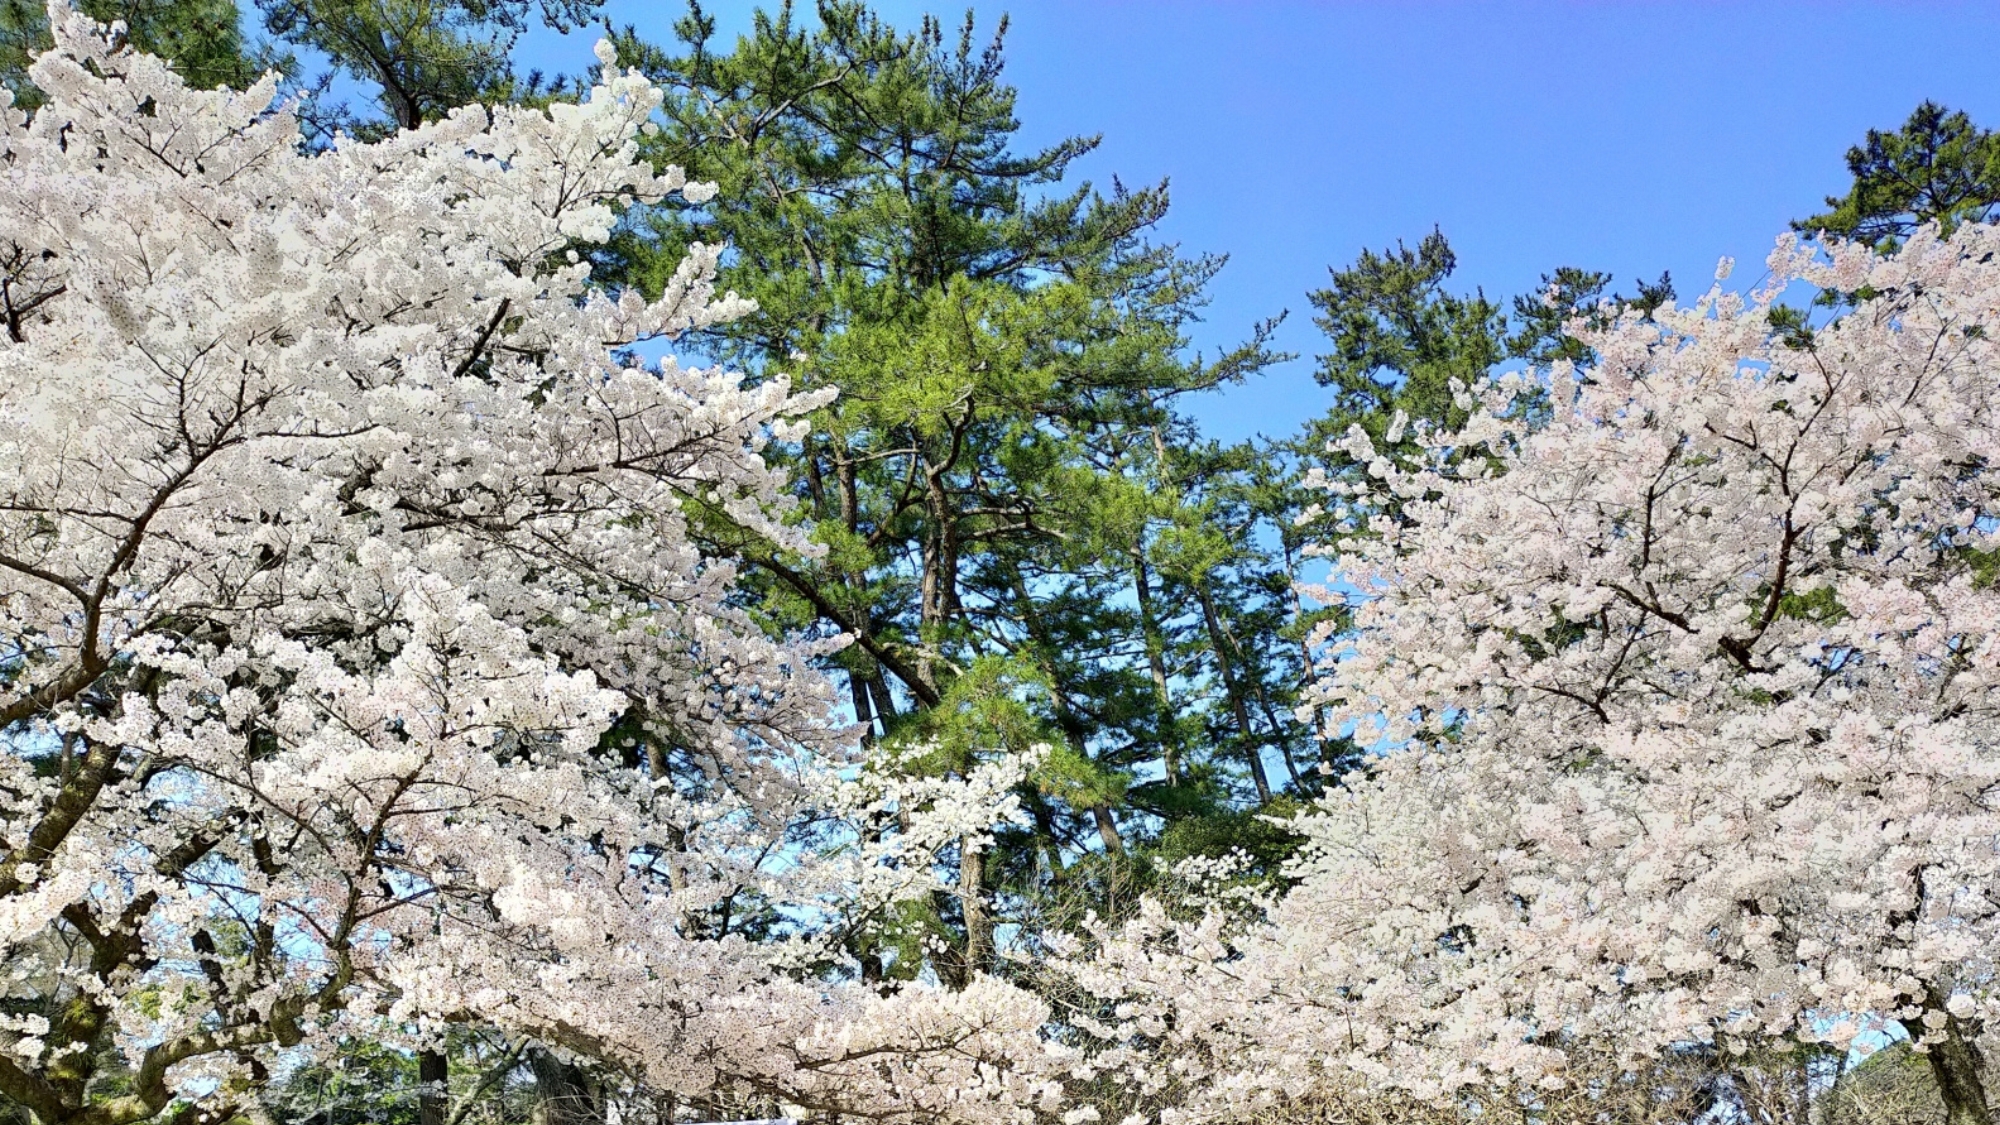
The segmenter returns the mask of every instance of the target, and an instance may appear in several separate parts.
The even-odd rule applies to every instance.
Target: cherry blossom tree
[[[31,71],[48,101],[31,115],[0,107],[0,823],[0,1093],[45,1121],[114,1125],[189,1106],[220,1116],[250,1104],[271,1071],[361,1034],[419,1050],[454,1021],[491,1025],[613,1063],[653,1088],[698,1093],[724,1087],[888,1117],[1013,1120],[1052,1092],[1037,1076],[1039,1002],[989,979],[962,990],[864,987],[818,970],[845,933],[934,886],[932,856],[1006,817],[1009,768],[926,782],[856,758],[811,662],[831,643],[775,640],[735,606],[733,567],[690,546],[691,525],[724,521],[794,552],[811,551],[760,451],[824,399],[710,370],[638,360],[631,347],[738,314],[746,303],[711,290],[718,249],[695,245],[659,301],[599,291],[570,247],[605,239],[625,205],[707,190],[634,159],[660,92],[609,58],[586,102],[544,110],[471,107],[384,140],[308,154],[271,78],[246,92],[190,90],[159,60],[120,49],[112,32],[56,5],[56,46]],[[115,1089],[104,1073],[108,1051],[127,1066]]]
[[[1472,418],[1456,432],[1416,431],[1412,461],[1381,455],[1357,432],[1348,443],[1371,477],[1359,485],[1326,483],[1329,552],[1341,581],[1318,594],[1351,607],[1352,630],[1322,635],[1327,721],[1378,747],[1377,758],[1293,824],[1307,841],[1287,894],[1225,902],[1190,920],[1157,907],[1076,968],[1105,1007],[1079,1023],[1107,1042],[1091,1065],[1147,1091],[1181,1090],[1181,1115],[1232,1115],[1354,1080],[1445,1098],[1474,1084],[1562,1084],[1567,1046],[1611,1043],[1631,1057],[1705,1044],[1726,1054],[1789,1039],[1847,1047],[1868,1032],[1906,1033],[1925,1054],[1955,1124],[1988,1121],[1980,1040],[2000,1017],[2000,808],[2000,592],[1994,585],[2000,533],[2000,230],[1974,224],[1944,240],[1931,230],[1885,258],[1861,246],[1779,243],[1766,281],[1748,297],[1723,292],[1585,333],[1595,365],[1495,378],[1460,395]],[[1775,303],[1796,283],[1860,299],[1817,327]]]

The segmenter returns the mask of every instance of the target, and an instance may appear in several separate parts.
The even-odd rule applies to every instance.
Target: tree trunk
[[[875,713],[886,732],[888,723],[899,714],[895,700],[886,682],[879,671],[869,677],[866,682]]]
[[[449,1114],[449,1059],[442,1051],[424,1050],[418,1056],[420,1091],[418,1097],[419,1125],[446,1125]]]
[[[848,678],[852,706],[854,710],[856,723],[862,727],[862,742],[864,746],[871,746],[875,743],[878,733],[867,687],[859,673],[849,671]]]
[[[533,1049],[528,1054],[529,1065],[535,1081],[539,1118],[549,1125],[601,1125],[604,1119],[603,1108],[591,1087],[589,1077],[581,1066],[560,1059],[543,1049]]]
[[[1150,572],[1141,546],[1133,549],[1134,584],[1147,660],[1154,692],[1156,737],[1160,742],[1165,778],[1170,785],[1179,783],[1179,760],[1178,729],[1171,699],[1165,662],[1165,639],[1154,603]]]
[[[419,1084],[418,1107],[419,1125],[447,1125],[449,1117],[449,1059],[443,1050],[422,1050],[418,1056],[418,1074]],[[442,912],[433,917],[433,934],[441,933]]]
[[[1306,792],[1306,785],[1297,765],[1293,752],[1292,743],[1277,709],[1260,683],[1258,690],[1259,703],[1267,724],[1272,733],[1293,786],[1301,792]]]
[[[919,630],[925,650],[922,662],[924,673],[935,686],[938,682],[938,672],[934,669],[946,629],[958,613],[960,550],[958,516],[944,478],[950,463],[956,456],[955,450],[944,466],[924,469],[926,514],[930,522],[922,538],[919,591]]]
[[[1919,1020],[1902,1021],[1913,1040],[1923,1038],[1927,1044],[1926,1058],[1946,1111],[1946,1125],[1993,1125],[1982,1078],[1983,1060],[1971,1030],[1960,1020],[1949,1017],[1941,1035],[1928,1031]],[[1943,1009],[1943,997],[1933,993],[1929,998],[1932,1007]]]
[[[1947,1125],[1992,1125],[1981,1075],[1981,1057],[1976,1046],[1952,1027],[1944,1042],[1932,1042],[1926,1056],[1945,1106]]]
[[[960,898],[966,933],[965,968],[965,983],[969,984],[976,974],[987,971],[991,962],[994,945],[993,924],[983,896],[983,853],[970,845],[971,840],[962,840],[961,845],[960,872]]]
[[[1227,649],[1231,642],[1225,634],[1212,597],[1204,582],[1196,581],[1193,585],[1198,598],[1224,687],[1243,745],[1243,751],[1249,765],[1260,804],[1268,804],[1274,797],[1261,756],[1261,750]]]
[[[1093,805],[1090,809],[1102,843],[1108,855],[1123,855],[1124,851],[1121,837],[1111,810],[1107,805],[1101,803]]]

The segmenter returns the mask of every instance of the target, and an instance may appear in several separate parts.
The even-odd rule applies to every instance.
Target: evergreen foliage
[[[1962,223],[1990,221],[2000,200],[2000,135],[1975,125],[1967,114],[1925,100],[1896,132],[1869,129],[1864,142],[1849,149],[1845,163],[1854,180],[1845,195],[1826,197],[1827,212],[1793,221],[1793,228],[1807,235],[1822,234],[1863,242],[1885,252],[1894,250],[1922,225],[1936,223],[1946,235]]]

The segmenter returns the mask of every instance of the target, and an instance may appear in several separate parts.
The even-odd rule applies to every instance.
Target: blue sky
[[[1872,127],[1895,128],[1924,97],[1966,110],[1981,124],[2000,127],[2000,5],[1933,3],[1284,3],[1262,0],[1012,0],[976,5],[982,29],[1009,12],[1009,76],[1018,87],[1023,145],[1097,131],[1105,143],[1076,169],[1099,183],[1171,180],[1174,204],[1161,233],[1189,250],[1230,254],[1198,341],[1209,349],[1239,339],[1256,319],[1291,310],[1279,344],[1303,357],[1255,381],[1204,400],[1197,411],[1208,434],[1223,439],[1288,432],[1323,406],[1309,358],[1320,345],[1304,295],[1364,247],[1383,247],[1441,226],[1459,256],[1458,282],[1497,298],[1523,291],[1557,264],[1610,270],[1627,292],[1636,276],[1671,270],[1684,299],[1707,287],[1720,255],[1740,260],[1732,286],[1754,285],[1774,236],[1846,184],[1843,153]],[[523,62],[573,72],[589,62],[587,34],[564,44],[542,35],[523,44]],[[610,18],[665,40],[679,3],[611,0]],[[880,0],[876,9],[900,27],[936,11],[955,29],[966,4]],[[728,39],[754,6],[711,0]]]

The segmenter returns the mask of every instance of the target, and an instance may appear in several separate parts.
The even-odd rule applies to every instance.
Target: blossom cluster
[[[1325,551],[1338,578],[1316,596],[1349,607],[1351,624],[1323,629],[1320,715],[1377,752],[1291,825],[1307,840],[1288,889],[1240,925],[1219,908],[1191,921],[1159,911],[1098,935],[1102,948],[1075,971],[1112,1009],[1096,1064],[1146,1089],[1183,1089],[1182,1114],[1236,1114],[1355,1081],[1442,1099],[1471,1084],[1562,1083],[1569,1048],[1599,1043],[1634,1056],[1694,1043],[1735,1049],[1782,1037],[1848,1046],[1871,1030],[1904,1033],[1941,1052],[1973,1043],[2000,1015],[1993,954],[2000,941],[2000,599],[1992,564],[2000,545],[2000,229],[1970,224],[1948,238],[1921,233],[1895,254],[1782,239],[1765,281],[1745,296],[1715,288],[1692,304],[1574,326],[1597,358],[1462,387],[1463,427],[1395,426],[1403,457],[1348,436],[1361,479],[1323,479]],[[1777,310],[1799,286],[1846,302],[1815,326]]]
[[[955,784],[856,782],[857,752],[813,663],[838,641],[774,638],[737,606],[735,567],[696,549],[697,521],[811,552],[764,451],[823,399],[715,369],[639,361],[636,347],[741,314],[747,303],[713,288],[719,248],[695,245],[656,299],[597,287],[576,250],[607,238],[626,206],[709,191],[636,155],[661,92],[600,47],[601,76],[578,105],[472,108],[381,140],[308,151],[271,78],[244,92],[190,90],[162,61],[121,48],[109,30],[57,4],[54,47],[29,72],[48,100],[31,116],[0,103],[0,832],[0,991],[33,1012],[0,1027],[0,1093],[47,1119],[140,1120],[182,1099],[229,1099],[265,1065],[363,1033],[418,1047],[450,1022],[479,1022],[618,1063],[657,1088],[697,1093],[735,1082],[806,1105],[976,1120],[1017,1117],[1048,1091],[1030,1068],[1041,1005],[994,981],[952,994],[914,984],[891,991],[803,976],[791,967],[826,925],[865,926],[890,903],[937,889],[933,852],[984,831],[1007,812],[1008,766]],[[87,1056],[109,1036],[131,1065],[130,1092],[95,1092]],[[782,920],[790,941],[745,937],[748,912]]]

